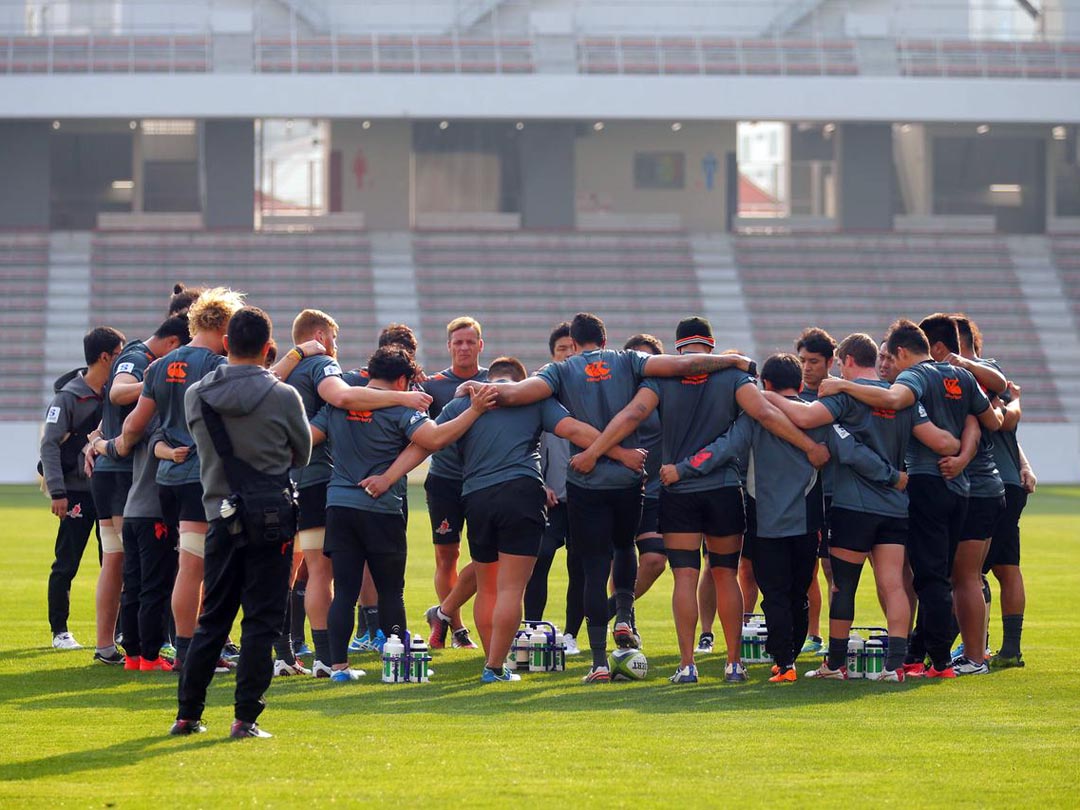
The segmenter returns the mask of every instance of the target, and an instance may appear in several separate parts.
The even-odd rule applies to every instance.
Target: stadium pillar
[[[521,133],[519,140],[519,153],[521,184],[520,212],[523,228],[573,228],[576,223],[575,184],[575,149],[576,125],[572,123],[529,123]]]
[[[894,197],[894,164],[891,124],[840,124],[837,131],[838,207],[838,225],[842,231],[888,231],[893,229]]]
[[[50,127],[48,122],[0,122],[0,178],[4,179],[0,194],[0,229],[13,228],[48,228],[50,223]]]
[[[254,225],[254,188],[255,136],[253,119],[206,121],[201,125],[201,172],[202,206],[205,226],[209,229],[252,229]]]

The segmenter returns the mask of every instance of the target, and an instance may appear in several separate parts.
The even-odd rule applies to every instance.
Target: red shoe
[[[429,649],[444,649],[449,628],[449,623],[442,620],[438,617],[438,606],[433,606],[426,611],[425,618],[431,631],[427,642]]]
[[[905,677],[922,677],[926,675],[927,669],[924,663],[919,662],[917,663],[909,664],[903,663],[902,670]]]
[[[138,656],[126,656],[125,658],[124,669],[128,671],[139,671],[141,667],[142,658]]]
[[[925,673],[925,678],[936,678],[953,679],[957,678],[956,672],[952,666],[948,666],[940,671],[934,667],[932,665]]]
[[[162,671],[169,672],[173,671],[173,666],[165,659],[159,656],[157,659],[151,660],[143,658],[139,667],[141,671]]]

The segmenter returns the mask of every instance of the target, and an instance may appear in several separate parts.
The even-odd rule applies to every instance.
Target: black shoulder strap
[[[200,397],[201,411],[212,442],[217,453],[222,460],[226,477],[231,490],[235,493],[240,491],[242,481],[250,466],[246,464],[235,456],[233,445],[220,415]]]

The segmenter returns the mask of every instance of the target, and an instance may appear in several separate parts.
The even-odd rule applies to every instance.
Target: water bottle
[[[539,625],[534,625],[528,640],[528,668],[530,672],[543,672],[547,670],[546,662],[548,646],[548,638],[546,634]]]
[[[428,664],[431,660],[426,643],[421,635],[414,635],[412,639],[410,653],[410,664],[409,681],[417,683],[425,683],[429,681],[428,674]]]
[[[561,632],[556,631],[554,639],[554,648],[552,657],[551,668],[552,671],[565,671],[566,648],[565,639]]]
[[[515,660],[514,670],[528,668],[530,657],[529,643],[530,635],[530,631],[526,630],[519,630],[516,635],[513,649]]]
[[[392,634],[385,643],[383,650],[383,665],[382,682],[387,683],[398,683],[405,679],[402,670],[402,666],[405,650],[404,644],[396,634]]]
[[[875,636],[866,642],[863,652],[861,669],[864,677],[869,678],[875,677],[884,670],[884,666],[887,642],[887,637]]]
[[[856,632],[852,631],[849,637],[847,659],[848,679],[861,679],[865,677],[863,669],[863,658],[865,643],[864,639]]]

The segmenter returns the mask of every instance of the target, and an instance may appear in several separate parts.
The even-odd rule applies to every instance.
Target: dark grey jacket
[[[61,376],[54,385],[55,394],[47,410],[40,450],[43,475],[51,498],[65,498],[68,491],[88,492],[91,484],[84,473],[81,457],[73,470],[63,473],[61,462],[61,446],[81,424],[91,426],[75,439],[80,449],[86,445],[86,435],[98,425],[102,410],[102,397],[87,384],[83,375],[84,369]]]

